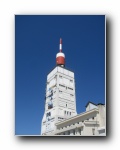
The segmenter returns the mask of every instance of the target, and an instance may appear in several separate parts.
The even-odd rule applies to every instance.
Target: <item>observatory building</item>
[[[43,118],[41,124],[41,135],[49,135],[47,136],[54,135],[77,135],[81,136],[88,135],[105,135],[105,105],[101,104],[96,105],[96,104],[89,102],[86,106],[86,112],[80,113],[82,114],[77,114],[76,109],[76,100],[75,87],[75,83],[74,72],[65,68],[65,55],[62,51],[62,39],[60,39],[59,52],[56,56],[56,66],[47,76],[46,89],[45,102],[45,106]]]

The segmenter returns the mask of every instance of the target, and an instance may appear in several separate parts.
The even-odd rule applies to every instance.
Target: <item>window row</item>
[[[72,90],[74,89],[61,84],[59,84],[59,86],[65,88],[67,91],[67,89]]]
[[[71,112],[67,111],[64,111],[64,114],[67,115],[71,115]],[[66,103],[66,105],[67,105],[67,104]]]
[[[59,119],[63,119],[65,118],[59,117],[57,118]]]
[[[81,133],[82,129],[81,128],[77,130],[74,129],[70,131],[71,130],[61,133],[57,134],[60,135],[81,135]],[[93,135],[94,135],[94,134],[93,133]]]

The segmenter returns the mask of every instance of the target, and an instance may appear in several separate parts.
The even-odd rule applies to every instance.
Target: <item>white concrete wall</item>
[[[65,136],[68,132],[68,130],[70,131],[70,135],[74,135],[73,133],[74,133],[73,131],[75,130],[75,135],[77,136],[105,136],[105,134],[106,133],[102,132],[102,128],[100,128],[100,122],[101,118],[99,118],[104,116],[103,109],[104,111],[104,106],[100,107],[100,111],[102,111],[98,113],[99,108],[98,110],[97,108],[97,111],[94,110],[89,113],[86,112],[85,115],[81,116],[77,118],[78,117],[74,117],[70,119],[68,120],[70,121],[67,120],[62,123],[60,123],[57,127],[59,134],[61,134],[65,133]],[[81,135],[80,132],[79,133],[80,130],[78,129],[81,129]],[[78,121],[80,121],[79,124],[78,125]],[[94,118],[94,119],[92,118],[93,116]],[[80,122],[82,121],[83,119],[83,122]],[[98,115],[101,114],[103,115]]]
[[[42,122],[46,121],[46,113],[51,112],[51,118],[54,117],[55,117],[55,120],[53,121],[51,121],[50,125],[47,125],[46,129],[47,133],[48,131],[53,130],[53,126],[55,132],[56,128],[55,126],[52,125],[58,122],[58,120],[60,121],[63,119],[58,119],[58,117],[61,118],[69,118],[70,116],[74,116],[76,113],[76,107],[75,90],[74,77],[74,73],[70,71],[65,69],[66,68],[62,68],[58,66],[50,72],[47,77],[46,94],[45,110],[44,115]],[[53,95],[52,98],[53,107],[52,109],[48,109],[48,103],[50,100],[48,96],[49,95],[49,91],[50,87],[53,91]],[[46,126],[42,125],[43,127],[42,131],[45,131],[44,127]],[[68,112],[68,116],[66,113],[66,115],[64,114],[65,110],[67,114]],[[68,88],[68,87],[73,89],[74,90],[68,89]],[[62,77],[62,78],[60,77],[61,75]],[[61,86],[59,85],[60,83],[61,85]],[[62,91],[62,93],[59,92]],[[71,93],[72,95],[72,96],[70,95]]]
[[[98,105],[99,112],[98,116],[100,123],[100,125],[101,127],[106,126],[106,109],[104,105]]]

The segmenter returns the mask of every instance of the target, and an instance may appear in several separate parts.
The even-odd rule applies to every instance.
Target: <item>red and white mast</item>
[[[61,52],[57,53],[56,58],[56,65],[58,65],[62,67],[66,66],[65,65],[65,55],[66,54],[62,53],[62,39],[60,37],[60,41],[59,48],[60,51]]]

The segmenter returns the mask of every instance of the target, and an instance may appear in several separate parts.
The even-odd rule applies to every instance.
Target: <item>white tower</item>
[[[45,109],[41,125],[41,134],[44,135],[50,134],[56,130],[56,128],[55,124],[60,121],[64,120],[68,118],[76,115],[76,104],[75,89],[75,85],[74,72],[71,71],[65,68],[65,56],[63,52],[62,54],[62,39],[60,39],[60,51],[56,56],[56,65],[57,65],[47,76],[46,92],[45,103]]]

